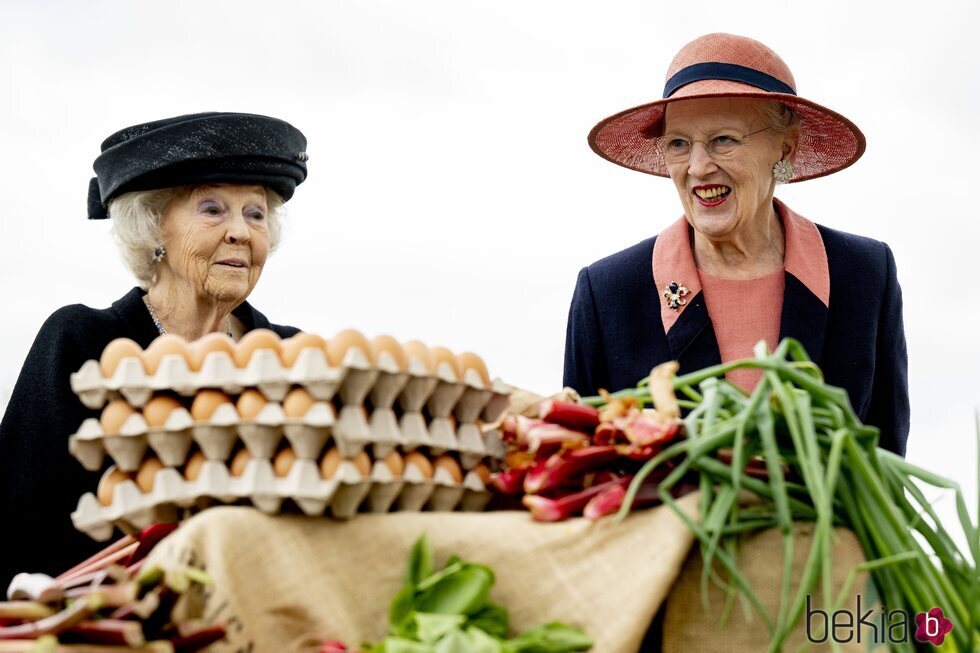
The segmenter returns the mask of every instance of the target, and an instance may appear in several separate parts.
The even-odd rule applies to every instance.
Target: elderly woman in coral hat
[[[139,284],[107,308],[98,309],[78,304],[57,309],[42,326],[24,364],[0,426],[0,519],[4,525],[4,555],[0,563],[0,590],[4,589],[14,571],[59,573],[98,546],[73,528],[69,517],[81,494],[96,487],[98,475],[84,470],[68,453],[68,438],[90,414],[72,393],[68,379],[87,359],[98,359],[104,347],[115,338],[129,338],[145,349],[159,334],[172,333],[190,341],[215,331],[236,339],[255,328],[273,329],[283,338],[297,333],[295,328],[273,324],[247,301],[279,239],[281,207],[307,175],[306,139],[298,129],[279,119],[254,114],[209,112],[164,119],[124,128],[105,139],[88,192],[88,218],[111,220],[126,265]]]
[[[656,236],[596,262],[580,271],[571,306],[567,329],[564,383],[585,394],[634,386],[656,363],[679,360],[681,373],[752,355],[753,345],[764,339],[771,350],[783,337],[797,338],[823,371],[828,382],[846,389],[860,418],[880,429],[880,446],[904,455],[909,425],[906,348],[902,317],[902,301],[894,257],[886,243],[816,225],[773,197],[777,184],[805,181],[850,167],[862,154],[866,143],[860,130],[845,117],[798,95],[791,71],[775,52],[753,39],[726,34],[706,34],[683,47],[669,66],[662,99],[615,114],[595,125],[588,138],[594,151],[609,161],[634,170],[672,179],[684,214]],[[760,371],[735,370],[728,379],[748,392],[758,383]]]

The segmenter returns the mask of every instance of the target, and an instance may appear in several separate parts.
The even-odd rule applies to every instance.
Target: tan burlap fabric
[[[302,646],[316,637],[336,638],[349,644],[381,640],[386,632],[389,601],[401,587],[407,550],[422,533],[427,533],[440,563],[451,554],[492,566],[497,581],[490,598],[508,608],[514,633],[555,619],[581,626],[594,640],[596,653],[633,653],[638,649],[646,629],[680,571],[692,542],[692,535],[669,508],[640,511],[618,526],[610,518],[594,523],[581,519],[555,524],[536,524],[526,512],[464,513],[401,513],[359,516],[347,522],[291,516],[271,517],[249,508],[231,507],[207,510],[188,521],[154,551],[152,561],[172,565],[189,562],[205,568],[216,581],[206,601],[203,617],[228,623],[229,641],[213,648],[216,653],[237,651],[276,652],[311,650]],[[690,494],[680,504],[693,515],[696,511],[696,497]]]
[[[737,601],[726,624],[721,622],[726,599],[724,591],[714,583],[710,584],[708,612],[703,610],[700,585],[703,565],[698,547],[694,547],[668,597],[664,622],[663,653],[754,653],[767,651],[769,639],[765,626],[757,616],[747,619],[741,603]],[[743,538],[737,564],[771,616],[778,614],[783,568],[783,544],[780,532],[772,529]],[[835,600],[850,571],[865,560],[858,541],[851,531],[838,528],[835,532],[833,560],[833,583]],[[795,594],[812,540],[812,523],[797,526],[794,544],[792,587]],[[796,652],[806,642],[808,651],[831,651],[829,644],[812,644],[807,640],[805,623],[800,623],[783,647],[783,651]],[[854,641],[840,644],[840,651],[859,653],[888,650],[883,644],[878,650],[868,645],[869,629],[863,628],[862,643],[857,644],[857,631],[853,632]],[[868,580],[866,573],[858,575],[842,607],[854,611],[857,593],[865,591]],[[832,613],[820,590],[813,593],[811,607]],[[819,641],[823,635],[818,628],[822,619],[815,613],[812,621],[811,636]],[[839,640],[847,639],[848,630],[839,630]],[[863,611],[876,606],[868,605],[862,595]]]
[[[726,597],[712,584],[709,612],[703,612],[699,587],[701,563],[690,532],[668,508],[639,511],[618,526],[609,518],[594,524],[582,519],[555,524],[536,524],[525,512],[468,513],[403,513],[359,516],[347,522],[291,516],[271,517],[249,508],[228,507],[207,510],[187,522],[153,552],[152,561],[171,566],[189,563],[206,568],[216,581],[205,600],[202,617],[227,623],[229,640],[211,649],[217,653],[315,651],[317,638],[335,638],[354,646],[364,641],[378,641],[386,634],[388,603],[401,586],[407,551],[416,538],[426,532],[441,564],[451,553],[492,566],[498,577],[490,598],[508,608],[514,632],[556,619],[580,626],[595,639],[594,653],[636,653],[651,621],[667,595],[663,645],[665,653],[756,653],[767,650],[768,635],[758,617],[748,621],[737,603],[727,624],[718,625]],[[777,531],[768,531],[745,539],[738,563],[770,613],[777,614],[782,562],[782,543]],[[836,594],[849,570],[864,560],[852,533],[838,529],[835,547],[834,585]],[[799,578],[810,541],[810,526],[800,526],[796,540],[793,578]],[[797,651],[805,636],[801,625],[783,651]],[[696,494],[680,500],[688,514],[696,515]],[[867,644],[843,646],[844,651],[869,651]],[[827,607],[819,591],[814,597],[814,606]],[[854,592],[865,589],[866,578],[860,576]],[[844,605],[854,606],[853,592]],[[813,646],[812,651],[830,650],[825,646]]]

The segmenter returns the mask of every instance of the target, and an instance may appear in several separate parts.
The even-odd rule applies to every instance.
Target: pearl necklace
[[[152,320],[160,335],[164,335],[168,333],[165,328],[157,316],[149,299],[146,293],[142,298]],[[226,319],[226,333],[230,339],[232,335],[230,315]]]

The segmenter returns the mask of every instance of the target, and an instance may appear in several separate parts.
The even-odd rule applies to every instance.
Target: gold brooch
[[[691,293],[686,287],[675,282],[671,281],[661,294],[667,302],[668,307],[676,311],[682,306],[686,305],[686,299],[682,299]]]

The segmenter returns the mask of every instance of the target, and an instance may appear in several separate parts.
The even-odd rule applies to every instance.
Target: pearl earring
[[[162,261],[166,254],[165,246],[160,245],[155,248],[153,253],[153,257],[154,261],[158,263]]]
[[[785,160],[781,160],[776,162],[771,172],[778,183],[784,183],[788,182],[793,178],[794,170],[792,162]]]

